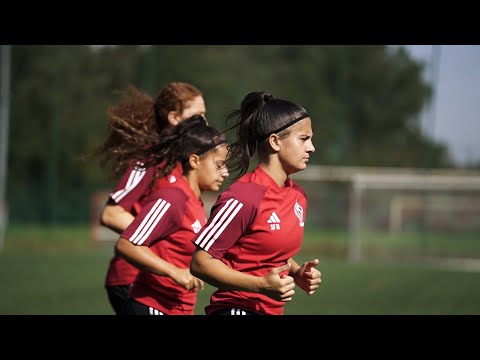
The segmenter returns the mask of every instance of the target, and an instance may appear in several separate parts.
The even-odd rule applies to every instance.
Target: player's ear
[[[189,159],[189,164],[192,169],[198,169],[200,161],[200,157],[196,154],[190,154]]]
[[[273,134],[271,135],[270,135],[268,140],[270,145],[271,146],[273,150],[278,152],[280,150],[280,146],[279,145],[280,139],[278,135],[277,134]]]
[[[167,115],[168,123],[169,121],[170,125],[175,126],[179,124],[181,122],[180,117],[176,111],[169,111]]]

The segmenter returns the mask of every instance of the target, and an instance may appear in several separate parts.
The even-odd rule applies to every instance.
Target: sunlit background
[[[480,93],[475,88],[480,80],[480,46],[420,45],[324,46],[240,45],[100,46],[37,46],[1,45],[0,86],[0,285],[3,289],[0,301],[0,314],[113,314],[102,284],[117,235],[99,225],[98,215],[117,179],[111,179],[96,158],[84,157],[101,144],[106,135],[106,109],[119,100],[115,92],[132,84],[155,98],[159,89],[172,81],[191,82],[205,94],[208,122],[223,130],[228,111],[238,108],[243,97],[250,91],[265,90],[304,106],[311,116],[316,150],[306,170],[291,177],[306,189],[309,201],[304,242],[299,259],[319,258],[323,284],[312,298],[300,293],[286,306],[286,314],[480,314],[480,141]],[[196,313],[201,315],[213,289],[209,286],[200,294]],[[203,197],[208,210],[218,194]]]

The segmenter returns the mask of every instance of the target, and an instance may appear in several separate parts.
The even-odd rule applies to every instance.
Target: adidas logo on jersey
[[[169,178],[169,182],[172,183],[176,182],[176,177],[173,175],[172,174]]]
[[[200,223],[198,219],[191,225],[191,226],[195,234],[199,232],[201,230],[202,226]]]
[[[268,224],[269,222],[271,230],[280,230],[280,220],[276,213],[274,212],[272,212],[272,214],[267,222]]]

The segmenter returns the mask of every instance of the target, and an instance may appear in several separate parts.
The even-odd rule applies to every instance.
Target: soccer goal
[[[373,257],[396,257],[400,256],[423,257],[480,258],[480,176],[415,174],[356,173],[352,176],[349,213],[349,229],[348,258],[354,262]]]
[[[310,165],[307,169],[292,176],[294,180],[304,187],[308,197],[307,224],[306,229],[318,228],[319,234],[316,246],[318,253],[330,251],[335,254],[344,255],[353,262],[370,259],[409,258],[423,260],[430,258],[480,259],[480,173],[472,170],[442,169],[435,170],[427,169],[360,167],[323,166]],[[325,232],[327,236],[319,236]]]

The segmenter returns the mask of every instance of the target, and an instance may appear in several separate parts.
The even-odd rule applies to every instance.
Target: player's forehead
[[[196,114],[205,115],[206,111],[206,108],[204,100],[202,96],[197,96],[191,100],[187,101],[184,105],[183,114],[182,112],[182,117],[189,117]]]
[[[216,147],[205,153],[205,157],[211,158],[215,161],[225,161],[227,154],[228,156],[227,144],[223,143],[216,146]]]
[[[295,124],[292,125],[290,130],[290,134],[303,135],[313,136],[312,124],[311,119],[312,118],[308,117],[304,119],[303,119]]]

